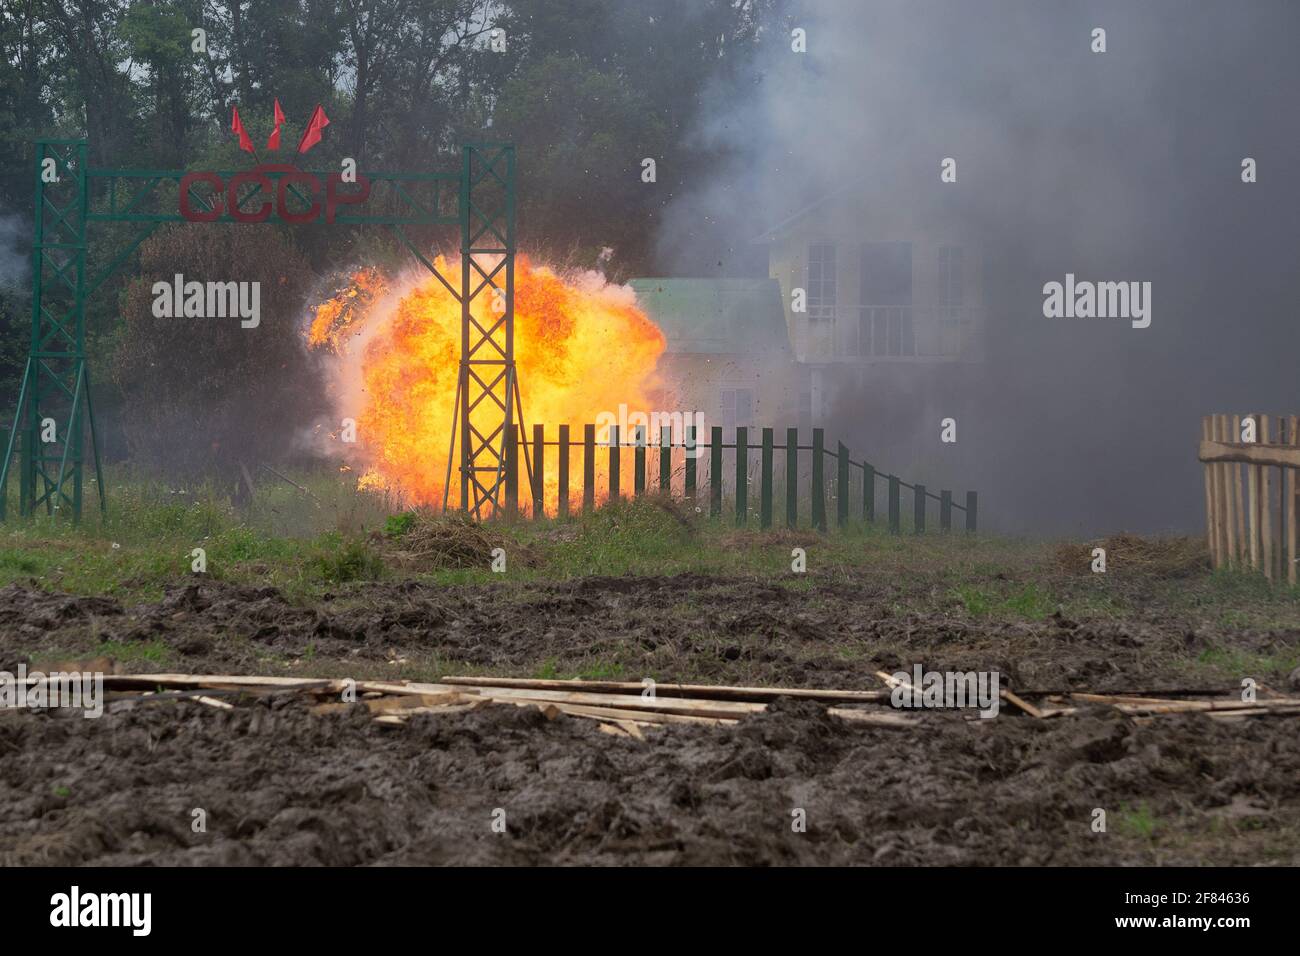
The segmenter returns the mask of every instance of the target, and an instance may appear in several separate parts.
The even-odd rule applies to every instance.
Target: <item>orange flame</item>
[[[372,267],[357,271],[345,289],[316,307],[307,335],[309,346],[332,353],[332,388],[340,417],[356,420],[356,460],[362,467],[360,486],[395,491],[414,503],[441,505],[446,476],[460,359],[460,305],[439,280],[426,274],[394,284]],[[515,267],[515,359],[528,439],[534,422],[545,425],[547,442],[557,440],[556,425],[569,424],[574,443],[581,442],[582,426],[626,403],[630,408],[650,410],[657,361],[665,346],[665,337],[638,306],[631,288],[611,285],[594,272],[564,277],[520,254]],[[486,329],[498,320],[490,287],[474,298],[473,316]],[[556,448],[547,448],[547,497],[552,508],[556,497]],[[475,411],[477,423],[492,419],[491,400],[486,398]],[[457,276],[459,267],[439,257],[434,264],[443,275]],[[459,474],[452,467],[450,506],[459,505]],[[581,475],[581,457],[571,460],[570,475]],[[527,498],[527,480],[521,473],[521,498]],[[502,385],[494,393],[504,398]]]

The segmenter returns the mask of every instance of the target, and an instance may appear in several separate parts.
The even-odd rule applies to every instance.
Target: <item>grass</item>
[[[1147,805],[1143,803],[1137,809],[1131,809],[1126,805],[1122,805],[1117,816],[1120,831],[1126,835],[1152,841],[1161,825]]]
[[[355,482],[330,471],[293,475],[302,489],[270,479],[260,485],[254,508],[238,513],[218,487],[163,484],[119,469],[110,479],[111,497],[107,518],[90,507],[81,525],[46,515],[0,524],[0,586],[16,583],[81,594],[116,596],[125,602],[157,600],[167,586],[191,579],[191,551],[204,548],[208,577],[240,584],[277,587],[292,600],[307,602],[323,593],[365,581],[415,579],[439,585],[513,585],[594,576],[667,576],[687,574],[758,578],[773,586],[825,596],[827,586],[860,587],[865,576],[891,582],[881,601],[892,613],[939,612],[987,620],[1043,620],[1058,611],[1074,619],[1142,615],[1154,607],[1211,625],[1263,629],[1294,628],[1300,617],[1300,591],[1271,584],[1255,573],[1194,571],[1198,545],[1193,539],[1112,538],[1107,574],[1087,573],[1090,543],[1053,542],[987,535],[946,534],[890,535],[882,526],[857,523],[833,531],[736,529],[733,517],[712,519],[681,503],[627,499],[564,519],[502,521],[469,535],[452,525],[432,527],[430,512],[411,511],[398,499],[356,489]],[[492,573],[490,549],[499,545],[507,554],[507,573]],[[439,561],[428,555],[443,547],[460,548],[454,560]],[[794,549],[803,550],[806,573],[792,571]]]

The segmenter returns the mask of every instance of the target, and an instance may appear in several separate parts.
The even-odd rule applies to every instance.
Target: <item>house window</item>
[[[814,243],[809,246],[807,285],[807,300],[808,316],[810,320],[833,320],[836,303],[836,251],[833,243]]]
[[[961,323],[963,316],[963,264],[962,247],[954,245],[947,245],[939,247],[939,296],[938,309],[939,353],[946,355],[957,355],[960,351]]]
[[[905,242],[871,242],[863,245],[861,259],[861,292],[859,318],[858,354],[865,356],[910,356],[915,354],[912,306],[912,244]]]
[[[753,424],[753,390],[748,388],[722,388],[721,392],[722,424],[724,429],[729,430],[739,427],[747,427]]]

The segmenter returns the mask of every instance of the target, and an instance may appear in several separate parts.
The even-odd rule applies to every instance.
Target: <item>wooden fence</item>
[[[825,532],[828,524],[828,499],[833,503],[836,525],[846,526],[855,512],[865,522],[876,521],[877,485],[884,486],[889,530],[896,534],[902,531],[902,489],[912,492],[912,530],[924,533],[930,504],[937,508],[939,530],[951,531],[954,511],[962,512],[966,531],[977,530],[977,493],[968,491],[962,504],[946,488],[937,494],[854,458],[842,442],[833,450],[826,446],[823,428],[812,429],[811,444],[801,444],[797,428],[788,428],[780,445],[772,428],[758,429],[758,443],[751,443],[751,428],[737,427],[732,442],[724,442],[722,427],[712,427],[706,442],[688,425],[682,440],[674,443],[669,427],[663,428],[658,442],[648,442],[644,427],[628,438],[620,437],[617,426],[611,427],[608,442],[596,442],[596,425],[584,425],[581,441],[574,441],[568,425],[557,426],[555,439],[546,439],[544,425],[533,425],[531,440],[520,437],[517,425],[510,426],[505,449],[505,507],[507,514],[520,514],[520,481],[530,483],[531,515],[539,519],[547,516],[547,500],[554,498],[554,515],[565,516],[576,502],[570,462],[581,455],[581,508],[591,510],[597,502],[597,455],[607,456],[605,500],[624,495],[625,454],[631,456],[632,495],[654,492],[682,498],[716,518],[724,514],[724,474],[731,471],[729,509],[740,527],[751,520],[751,485],[757,485],[757,518],[760,528],[772,528],[778,499],[775,479],[783,474],[784,524],[788,529],[798,527],[802,511],[812,527]],[[553,486],[548,480],[548,462],[553,459],[556,468]],[[724,451],[731,452],[731,469],[724,468]],[[658,458],[658,468],[652,476],[648,464]],[[781,471],[775,469],[777,456],[783,458]],[[807,484],[807,495],[800,495],[800,484]]]
[[[1297,584],[1297,472],[1300,468],[1300,420],[1298,416],[1240,415],[1221,414],[1203,417],[1199,459],[1205,463],[1207,538],[1213,567],[1249,567],[1263,572],[1268,579]],[[1254,422],[1254,441],[1243,441],[1243,436],[1250,423]]]

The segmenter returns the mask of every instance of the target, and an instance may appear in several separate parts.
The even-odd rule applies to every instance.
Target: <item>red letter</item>
[[[342,174],[336,172],[329,177],[327,183],[326,222],[332,224],[335,220],[337,205],[358,204],[364,202],[368,197],[370,190],[370,181],[363,173],[357,172],[357,185],[361,187],[358,192],[341,192],[336,187],[343,183]]]
[[[272,208],[271,194],[273,189],[271,181],[257,169],[250,172],[240,173],[232,178],[227,188],[227,200],[231,216],[239,222],[253,223],[266,221],[270,216]],[[258,183],[266,197],[261,207],[255,212],[245,212],[239,207],[238,188],[245,183]]]
[[[212,222],[220,218],[223,208],[222,195],[224,184],[220,177],[214,172],[186,173],[181,179],[179,189],[179,212],[184,220],[196,222]],[[192,209],[190,190],[196,182],[206,182],[212,185],[213,189],[210,200],[212,207],[209,211]]]
[[[291,167],[291,171],[280,178],[277,196],[277,211],[280,219],[286,222],[296,224],[312,222],[319,216],[320,210],[319,196],[321,188],[319,180],[313,175]],[[292,182],[307,183],[311,198],[311,205],[305,212],[293,213],[289,210],[286,198],[286,190]]]

